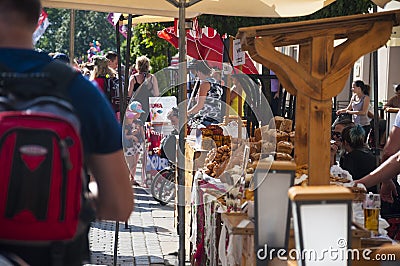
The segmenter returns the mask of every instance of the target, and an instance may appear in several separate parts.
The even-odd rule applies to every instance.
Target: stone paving
[[[125,229],[125,223],[119,223],[119,230],[118,255],[116,265],[126,266],[131,265],[178,265],[177,255],[179,243],[179,239],[174,226],[174,206],[173,202],[163,207],[153,199],[148,190],[140,187],[135,187],[135,209],[127,222],[128,227]],[[99,221],[93,223],[89,234],[91,256],[91,264],[85,265],[114,265],[113,259],[115,232],[116,223],[112,221]]]

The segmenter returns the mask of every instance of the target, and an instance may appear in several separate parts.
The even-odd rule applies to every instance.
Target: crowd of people
[[[366,186],[368,191],[374,193],[380,193],[382,201],[382,210],[381,214],[386,217],[400,216],[400,187],[397,177],[400,173],[400,111],[396,116],[393,126],[390,130],[389,136],[384,146],[381,158],[377,161],[376,157],[367,141],[368,134],[371,138],[371,115],[369,111],[370,100],[369,95],[369,86],[360,80],[354,82],[352,87],[353,95],[348,106],[337,111],[338,117],[332,125],[331,156],[331,165],[338,164],[343,169],[348,171],[351,175],[356,184],[360,183]],[[390,98],[384,108],[393,107],[400,108],[399,99],[400,86],[396,86],[395,91],[397,94]]]

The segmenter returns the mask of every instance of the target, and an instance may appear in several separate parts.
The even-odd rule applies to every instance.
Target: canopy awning
[[[214,14],[232,16],[263,17],[286,17],[308,15],[334,2],[336,0],[250,0],[246,1],[240,0],[202,0],[186,8],[186,17],[194,17],[203,14]],[[65,8],[72,9],[89,10],[105,12],[117,12],[141,15],[151,15],[156,16],[179,17],[178,0],[152,0],[148,1],[138,0],[105,0],[101,1],[95,0],[42,0],[43,6],[54,8]]]

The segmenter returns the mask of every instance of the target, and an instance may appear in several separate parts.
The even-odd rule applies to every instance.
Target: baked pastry
[[[280,130],[281,131],[288,132],[288,133],[292,131],[293,121],[289,119],[284,119],[281,123],[279,128]]]
[[[257,146],[258,146],[256,142],[250,142],[249,144],[250,150],[249,152],[250,154],[257,153]],[[260,149],[261,151],[261,146]]]
[[[275,139],[276,143],[280,142],[281,141],[288,141],[289,137],[289,134],[283,131],[281,131],[277,130],[276,132]]]
[[[255,143],[256,147],[256,153],[261,153],[262,141],[261,140]]]
[[[222,128],[218,126],[217,128],[212,129],[212,134],[215,135],[223,135],[223,129]]]
[[[227,135],[229,136],[223,136],[223,145],[231,146],[231,136]]]
[[[306,164],[302,164],[304,165],[300,165],[296,167],[296,169],[295,176],[298,177],[302,176],[303,175],[308,175],[308,165]]]
[[[284,118],[280,116],[276,116],[270,120],[269,124],[269,128],[272,129],[280,129],[280,126],[282,122],[284,119]]]
[[[203,137],[202,139],[201,146],[203,150],[210,150],[216,147],[216,145],[214,141],[211,137]]]
[[[201,128],[202,136],[212,136],[213,134],[212,130],[208,128]]]
[[[250,154],[250,158],[254,161],[259,161],[261,156],[261,153],[252,153],[254,154]]]
[[[222,141],[223,140],[223,136],[221,135],[217,135],[213,134],[212,136],[212,140],[213,139],[216,141]]]
[[[270,153],[275,151],[276,146],[271,142],[267,141],[263,141],[261,147],[261,153]]]
[[[282,152],[284,153],[291,154],[293,149],[293,144],[291,142],[285,141],[281,141],[277,143],[277,152]]]
[[[354,196],[353,202],[354,201],[359,201],[361,202],[365,200],[365,195],[366,197],[367,192],[364,188],[360,187],[356,187],[352,186],[354,187],[348,187],[346,188],[350,189]]]
[[[291,131],[289,134],[289,138],[290,142],[292,142],[294,145],[295,141],[295,131]]]
[[[261,137],[263,141],[267,141],[268,140],[268,136],[269,126],[267,125],[265,126],[263,126],[259,129],[261,129]]]
[[[255,141],[257,142],[261,140],[262,138],[262,133],[261,128],[256,128],[254,132]]]
[[[278,160],[283,161],[288,161],[292,160],[292,156],[286,153],[278,152],[277,152],[275,156],[276,158],[274,159]]]

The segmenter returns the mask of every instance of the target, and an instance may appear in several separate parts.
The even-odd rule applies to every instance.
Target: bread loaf
[[[281,123],[279,128],[281,132],[282,131],[286,132],[288,133],[292,131],[292,129],[293,121],[289,119],[284,119]]]
[[[275,147],[277,147],[272,143],[268,141],[263,141],[261,147],[261,153],[270,153],[275,151]]]
[[[289,138],[290,142],[292,142],[294,145],[295,141],[295,131],[291,131],[289,134]]]
[[[275,128],[276,129],[280,129],[280,126],[282,122],[284,119],[283,117],[279,116],[275,116],[274,118],[270,120],[269,124],[269,128],[271,129]]]
[[[276,139],[276,143],[277,143],[281,141],[288,141],[289,139],[289,134],[287,132],[281,131],[277,131]]]
[[[256,128],[254,132],[255,141],[257,142],[262,140],[262,137],[261,128]]]
[[[278,160],[283,161],[288,161],[292,160],[292,156],[286,153],[278,152],[277,152],[275,157],[277,157],[274,159]]]
[[[277,152],[288,153],[286,154],[291,154],[293,149],[293,144],[291,142],[285,141],[281,141],[277,143]]]

